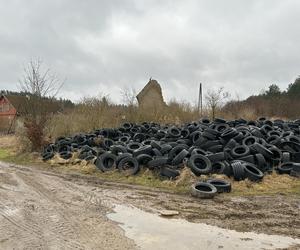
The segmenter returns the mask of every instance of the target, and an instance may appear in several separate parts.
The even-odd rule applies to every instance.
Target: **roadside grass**
[[[62,159],[56,155],[53,159],[46,162],[42,161],[38,153],[18,153],[15,149],[16,147],[12,144],[8,144],[0,145],[0,161],[10,162],[11,163],[47,169],[59,172],[70,173],[77,173],[98,178],[104,180],[121,183],[138,185],[148,187],[157,188],[176,193],[185,194],[189,193],[190,188],[192,184],[198,181],[204,181],[210,178],[220,178],[228,180],[232,183],[232,192],[224,195],[229,196],[246,196],[269,195],[300,195],[300,179],[286,175],[279,175],[274,172],[271,174],[265,176],[262,182],[257,183],[246,180],[238,182],[234,181],[226,176],[222,175],[213,175],[196,177],[186,166],[181,172],[180,176],[174,180],[167,180],[160,177],[158,172],[151,171],[147,169],[144,169],[134,176],[127,176],[117,170],[103,173],[96,168],[95,165],[85,161],[79,161],[75,153],[70,160]]]
[[[300,195],[300,179],[287,175],[280,175],[274,172],[273,173],[265,176],[262,182],[258,183],[252,182],[248,180],[237,182],[233,182],[232,185],[233,195],[245,196],[250,195],[274,195],[278,194],[287,195],[289,194]]]
[[[4,160],[10,157],[10,153],[9,150],[0,148],[0,160]]]

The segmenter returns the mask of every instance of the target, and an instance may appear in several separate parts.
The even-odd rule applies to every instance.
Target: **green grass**
[[[4,161],[6,162],[18,164],[23,165],[29,165],[35,162],[31,154],[29,153],[25,153],[17,154],[8,149],[6,149],[0,148],[0,161]]]
[[[5,159],[9,158],[11,154],[9,150],[0,148],[0,160],[4,160],[5,162]]]

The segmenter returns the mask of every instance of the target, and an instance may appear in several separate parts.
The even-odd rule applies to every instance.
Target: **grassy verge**
[[[6,149],[0,148],[0,161],[3,161],[17,164],[24,165],[29,165],[33,163],[34,163],[35,159],[34,158],[31,154],[27,153],[17,154],[9,149]]]
[[[197,177],[192,174],[188,168],[184,169],[178,179],[172,181],[163,179],[155,172],[147,170],[143,170],[138,174],[134,176],[126,176],[118,171],[114,171],[103,173],[98,170],[94,165],[84,161],[80,162],[76,162],[76,155],[70,160],[62,160],[56,156],[54,159],[47,162],[42,162],[37,154],[31,154],[27,153],[19,154],[12,150],[13,148],[0,148],[0,161],[4,161],[22,165],[27,165],[65,173],[78,173],[99,178],[105,180],[122,183],[139,185],[149,187],[153,187],[177,193],[188,193],[191,185],[197,181],[206,179],[212,177],[226,179],[232,183],[232,192],[225,195],[238,196],[271,195],[275,195],[279,194],[284,195],[300,195],[300,179],[285,175],[279,175],[275,173],[265,176],[262,182],[258,183],[254,183],[247,180],[236,182],[225,176],[219,176],[215,175],[211,176],[205,176]]]

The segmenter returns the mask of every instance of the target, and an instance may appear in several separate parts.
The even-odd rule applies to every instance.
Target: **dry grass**
[[[83,160],[79,160],[76,153],[74,153],[71,159],[65,160],[56,155],[44,165],[38,153],[19,153],[17,146],[19,142],[16,136],[0,136],[0,160],[8,161],[19,164],[49,166],[59,170],[80,172],[79,173],[96,176],[102,179],[151,187],[156,187],[176,192],[183,193],[189,192],[190,186],[197,181],[204,181],[210,178],[220,178],[228,180],[232,183],[232,195],[258,195],[293,194],[300,195],[300,179],[286,175],[279,175],[274,172],[270,175],[265,176],[262,182],[258,183],[252,182],[248,180],[237,182],[223,175],[214,175],[206,176],[204,175],[197,177],[186,167],[181,171],[181,175],[174,180],[166,180],[161,178],[158,173],[145,169],[135,176],[125,176],[121,173],[117,171],[103,173],[96,168],[95,165]]]
[[[195,108],[186,103],[179,103],[173,100],[167,107],[153,108],[140,108],[134,105],[116,105],[112,103],[105,97],[98,98],[92,98],[83,100],[77,107],[67,113],[64,113],[53,115],[46,127],[47,140],[53,140],[59,136],[64,136],[82,132],[89,132],[101,128],[114,128],[119,126],[126,121],[127,122],[141,123],[142,122],[155,122],[163,124],[172,123],[179,124],[201,119],[200,118],[199,114]]]
[[[279,175],[274,172],[272,174],[265,176],[262,182],[258,183],[252,182],[248,180],[237,182],[232,183],[233,194],[240,195],[262,195],[269,194],[267,195],[278,194],[295,194],[300,195],[300,179],[287,175]]]
[[[279,175],[274,172],[270,175],[265,176],[262,182],[257,183],[246,180],[238,182],[224,175],[202,175],[198,177],[193,174],[187,166],[181,172],[180,176],[173,180],[167,180],[160,177],[158,172],[154,172],[147,169],[142,170],[137,176],[125,176],[117,170],[103,173],[96,168],[95,165],[85,161],[76,162],[76,159],[64,160],[56,156],[54,159],[48,162],[54,167],[59,167],[69,171],[76,171],[85,174],[96,176],[102,179],[119,182],[159,188],[165,189],[179,193],[188,193],[192,184],[198,181],[205,181],[210,178],[218,178],[228,180],[232,185],[232,191],[231,195],[245,196],[260,195],[268,195],[283,194],[287,195],[292,194],[300,195],[300,179],[286,175]]]
[[[6,149],[15,147],[17,144],[17,137],[13,135],[1,135],[0,138],[0,148],[4,148]]]

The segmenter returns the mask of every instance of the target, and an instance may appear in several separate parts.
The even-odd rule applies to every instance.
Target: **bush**
[[[158,107],[153,109],[147,108],[140,108],[136,105],[130,104],[126,106],[113,104],[106,96],[101,96],[97,98],[85,98],[73,109],[66,112],[53,115],[46,125],[45,135],[48,137],[47,141],[60,136],[64,136],[76,133],[92,131],[98,128],[106,128],[104,127],[114,128],[119,126],[126,121],[127,122],[131,122],[138,123],[146,121],[147,122],[155,122],[164,124],[173,123],[183,123],[201,119],[196,109],[187,103],[172,101],[166,107]]]

